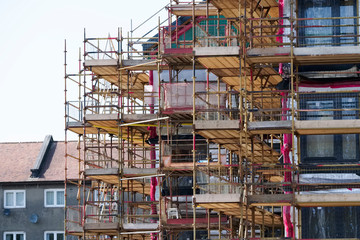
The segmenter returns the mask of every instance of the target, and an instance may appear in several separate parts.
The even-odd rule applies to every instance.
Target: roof
[[[46,181],[65,181],[65,142],[61,141],[52,141],[49,145],[48,150],[44,156],[42,164],[39,172],[38,177],[30,177],[32,174],[31,170],[35,165],[43,144],[43,142],[0,143],[0,161],[1,165],[0,170],[0,182],[23,182]],[[78,162],[72,159],[68,159],[68,179],[78,179]],[[68,142],[68,153],[74,156],[78,156],[77,142]]]

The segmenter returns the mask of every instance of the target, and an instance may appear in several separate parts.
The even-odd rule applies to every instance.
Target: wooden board
[[[337,207],[344,206],[342,207],[355,206],[360,206],[360,193],[325,193],[321,194],[296,194],[295,197],[295,204],[296,206],[305,207]]]
[[[328,47],[294,47],[293,54],[294,63],[298,65],[314,65],[337,64],[357,64],[359,61],[360,47],[350,46],[340,46],[336,47],[330,46]],[[265,64],[265,63],[277,65],[280,63],[290,63],[291,58],[290,49],[289,47],[274,47],[272,48],[254,48],[250,49],[246,52],[247,56],[247,60],[249,64]]]
[[[124,91],[129,92],[131,97],[142,99],[144,98],[144,85],[149,83],[149,77],[146,73],[132,72],[129,78],[125,70],[121,72],[121,79],[120,75],[117,65],[114,66],[87,66],[95,75],[100,77],[117,86],[122,88]]]
[[[211,72],[222,79],[226,83],[231,86],[238,91],[240,90],[240,63],[239,56],[208,56],[206,57],[197,57],[196,60]],[[247,73],[246,74],[246,86],[241,87],[248,90],[258,91],[262,90],[262,87],[276,86],[282,79],[278,72],[270,65],[265,65],[260,68],[254,68],[251,72],[248,64],[245,64],[242,60],[241,66],[246,66],[242,68],[243,74]],[[253,89],[251,85],[253,81]]]
[[[200,200],[198,195],[195,196],[196,202],[197,205],[204,208],[214,210],[212,211],[224,213],[224,215],[233,216],[237,218],[241,218],[248,219],[251,223],[252,219],[252,211],[250,208],[246,208],[244,204],[239,201],[235,203],[233,200],[226,202],[229,198],[224,197],[220,194],[206,194],[209,198],[209,202],[205,196]],[[254,207],[255,213],[255,224],[261,225],[263,224],[267,226],[272,226],[274,223],[274,226],[282,226],[282,220],[280,216],[260,208]],[[211,195],[218,195],[218,201],[214,202],[212,198],[217,197]]]
[[[221,10],[221,14],[228,18],[231,18],[239,16],[239,6],[241,6],[240,10],[241,16],[244,12],[244,8],[246,5],[247,9],[247,13],[250,15],[250,8],[252,5],[251,0],[246,0],[246,3],[244,0],[238,1],[240,0],[211,0],[210,2],[216,7]],[[261,2],[260,0],[259,8],[255,10],[254,15],[255,18],[261,17],[261,13],[260,8],[271,8],[269,13],[271,17],[275,18],[279,16],[278,8],[278,4],[276,0],[262,0]],[[253,7],[255,7],[256,3],[257,2],[253,1]]]
[[[175,5],[171,5],[170,10],[172,14],[179,16],[192,16],[193,14],[193,5],[191,4],[173,4]],[[195,10],[195,16],[206,16],[208,12],[208,16],[213,16],[217,15],[218,9],[211,4],[210,3],[207,8],[205,3],[198,3],[200,4],[196,4],[194,8]],[[207,10],[207,9],[208,7],[208,11]]]
[[[351,134],[360,133],[360,119],[343,119],[341,120],[313,120],[295,121],[295,128],[296,134],[301,135],[314,135],[337,134]]]
[[[243,71],[246,71],[246,87],[244,83],[242,83],[242,88],[249,90],[251,90],[251,75],[253,75],[253,91],[258,91],[262,90],[261,86],[262,87],[276,86],[278,83],[282,81],[282,77],[279,74],[275,69],[269,66],[264,66],[261,68],[257,68],[253,69],[253,73],[249,73],[249,68],[244,68]],[[228,76],[222,77],[222,81],[223,81],[234,88],[235,90],[240,91],[240,79],[239,75],[235,76]]]
[[[150,195],[150,183],[146,182],[147,183],[144,183],[139,180],[124,180],[122,181],[123,191],[128,192],[137,192],[141,194]],[[117,186],[121,186],[119,184],[119,176],[117,175],[92,175],[87,177],[91,179],[91,180],[100,181]],[[94,185],[97,182],[93,182]]]
[[[120,130],[119,125],[119,121],[117,120],[107,120],[106,119],[102,120],[86,121],[92,126],[90,127],[86,127],[86,129],[87,133],[92,134],[97,134],[97,130],[100,129],[102,133],[108,133],[117,136],[119,136],[119,132]],[[146,139],[149,134],[149,131],[146,126],[133,126],[129,125],[131,126],[126,127],[128,126],[121,127],[122,135],[124,140],[132,140],[132,144],[143,145],[143,134],[145,139]],[[145,145],[148,146],[147,142]],[[133,137],[128,137],[128,135]]]
[[[277,163],[280,155],[279,153],[272,149],[266,144],[261,142],[256,138],[254,138],[254,145],[252,150],[251,145],[250,135],[247,136],[248,140],[247,141],[247,146],[245,143],[245,138],[240,145],[240,130],[226,130],[220,129],[222,130],[201,130],[197,131],[197,133],[215,143],[219,144],[226,149],[231,150],[240,155],[240,148],[242,156],[245,156],[247,150],[248,157],[250,160],[251,156],[251,152],[253,149],[253,156],[254,154],[253,163]]]
[[[120,226],[119,223],[85,223],[84,226],[84,231],[87,233],[99,234],[108,235],[117,235],[118,231],[120,230]]]

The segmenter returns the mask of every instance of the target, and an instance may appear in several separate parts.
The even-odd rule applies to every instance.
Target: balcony
[[[132,235],[134,236],[140,234],[158,233],[159,224],[157,222],[159,218],[158,215],[151,215],[149,212],[152,205],[157,206],[150,202],[126,202],[125,204],[129,205],[130,212],[126,213],[122,219],[119,218],[120,214],[116,201],[98,201],[94,202],[88,202],[85,208],[82,206],[67,206],[66,225],[66,229],[69,234],[77,236],[82,236],[84,229],[86,234],[95,234],[112,236],[116,236],[122,228],[121,234],[126,235]]]
[[[296,92],[294,98],[290,98],[290,92],[284,91],[258,92],[250,92],[250,97],[252,100],[248,109],[247,119],[248,123],[248,130],[254,133],[260,133],[264,131],[269,131],[275,133],[290,133],[292,128],[292,120],[294,120],[294,129],[296,134],[303,135],[332,134],[338,134],[359,133],[359,128],[360,124],[359,117],[359,108],[358,104],[359,94],[359,90],[329,91],[325,91],[321,91]]]
[[[256,182],[246,184],[249,192],[248,199],[250,205],[255,206],[288,206],[293,205],[303,207],[313,207],[317,206],[321,207],[334,206],[358,206],[359,202],[356,200],[359,196],[360,179],[358,175],[360,169],[357,164],[309,164],[303,163],[298,165],[288,164],[278,164],[272,165],[264,164],[251,166]]]

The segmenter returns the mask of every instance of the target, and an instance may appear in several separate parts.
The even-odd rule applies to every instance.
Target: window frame
[[[4,190],[4,199],[3,197],[4,201],[4,209],[8,209],[21,208],[26,208],[26,190]],[[20,193],[20,192],[24,193],[24,204],[21,206],[16,206],[16,193]],[[6,195],[8,193],[14,193],[14,206],[7,206]]]
[[[62,191],[63,193],[64,191],[64,200],[65,200],[65,190],[64,188],[58,188],[56,189],[44,189],[44,207],[64,207],[65,205],[65,201],[64,202],[64,204],[58,205],[56,201],[57,197],[57,193]],[[54,204],[52,205],[48,205],[47,202],[47,195],[46,193],[48,192],[54,192]]]
[[[11,235],[18,234],[23,234],[24,238],[24,240],[26,240],[26,232],[24,231],[8,231],[3,233],[3,238],[4,240],[6,239],[6,235],[9,234],[13,234]],[[15,235],[15,240],[16,240],[16,236]]]
[[[331,25],[332,23],[333,27],[331,27],[333,35],[329,35],[329,38],[332,38],[331,44],[326,45],[329,47],[334,46],[353,46],[358,44],[358,40],[356,36],[352,38],[354,39],[353,44],[341,43],[341,38],[339,37],[332,37],[330,36],[335,35],[340,36],[341,34],[340,19],[333,19]],[[305,47],[314,46],[310,43],[307,43],[307,39],[305,31],[306,28],[300,28],[299,31],[298,35],[301,37],[299,41],[300,44]],[[340,7],[341,9],[340,1],[334,1],[335,5],[330,6],[335,9],[334,10],[331,15],[331,18],[337,18],[342,17],[341,14]],[[303,1],[305,2],[303,3],[298,2],[297,7],[299,14],[300,18],[308,18],[305,14],[307,9],[306,4],[307,1]],[[357,17],[358,1],[359,0],[353,0],[354,2],[353,8],[354,8],[352,17]],[[354,35],[357,35],[359,31],[357,24],[356,18],[354,18]],[[307,26],[306,21],[301,21],[300,25],[303,26]],[[315,21],[310,19],[309,21]]]
[[[329,134],[334,137],[333,144],[334,155],[330,157],[307,157],[307,148],[308,147],[307,140],[308,135],[303,135],[300,140],[301,154],[301,161],[304,163],[340,163],[356,163],[360,161],[360,139],[359,134],[355,134],[356,159],[343,159],[343,136],[349,134]],[[334,98],[330,96],[328,96],[329,92],[322,94],[316,93],[313,95],[321,99],[321,101],[333,101],[333,109],[344,109],[342,105],[344,103],[341,101],[342,97],[338,98]],[[356,93],[355,93],[343,98],[355,98],[356,105],[354,110],[356,118],[353,119],[359,119],[359,111],[355,110],[358,109],[360,104],[360,96]],[[347,111],[353,111],[348,109],[342,111],[333,111],[334,116],[333,119],[336,120],[347,119],[342,115]],[[307,99],[300,97],[300,107],[303,108],[305,107],[308,101],[316,101],[312,98]],[[307,113],[302,113],[301,119],[308,120],[305,114]],[[310,94],[306,96],[311,96]]]
[[[44,240],[46,240],[46,235],[49,234],[54,234],[55,237],[54,240],[57,240],[57,235],[55,235],[60,233],[63,234],[63,239],[65,239],[65,232],[63,231],[45,231],[44,234]]]

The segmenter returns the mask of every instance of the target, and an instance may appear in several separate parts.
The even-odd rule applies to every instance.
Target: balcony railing
[[[119,168],[121,164],[126,168],[150,168],[154,164],[158,164],[159,160],[157,159],[151,160],[150,157],[152,150],[158,151],[158,147],[154,146],[127,146],[127,143],[121,146],[119,146],[117,142],[112,142],[108,141],[104,143],[100,142],[87,143],[85,159],[86,168],[98,169],[101,168]],[[121,161],[120,158],[120,153],[121,155]]]
[[[290,164],[275,164],[271,165],[267,164],[249,166],[249,170],[252,174],[254,179],[257,180],[250,183],[246,183],[247,188],[252,195],[263,194],[261,195],[268,194],[272,195],[276,194],[297,193],[305,194],[310,193],[336,192],[351,193],[360,192],[360,178],[358,175],[360,172],[360,167],[356,164],[344,164],[340,165],[332,164],[327,165],[305,164],[296,165]]]
[[[360,91],[342,91],[320,92],[295,92],[294,101],[292,104],[292,99],[289,91],[254,92],[250,92],[249,98],[253,101],[249,103],[248,114],[249,121],[276,121],[291,120],[293,113],[295,121],[302,120],[330,120],[353,119],[359,119],[360,107],[359,105]]]
[[[247,18],[247,24],[237,18],[218,18],[212,17],[208,18],[202,17],[197,17],[193,30],[193,23],[189,23],[185,25],[175,25],[162,27],[161,36],[161,49],[187,48],[202,47],[219,47],[240,46],[240,37],[245,40],[246,48],[288,47],[292,45],[295,47],[328,46],[359,46],[359,16],[319,18],[315,16],[314,18],[294,18],[291,22],[289,17],[277,18],[272,17],[260,18]]]
[[[67,101],[65,105],[66,110],[65,115],[66,113],[66,121],[67,125],[71,122],[82,122],[83,118],[83,102],[75,101]]]
[[[233,164],[231,165],[207,167],[200,167],[198,168],[196,185],[198,190],[200,194],[233,194],[237,193],[238,194],[242,193],[244,185],[243,184],[241,178],[237,173],[239,165],[237,164]]]
[[[119,58],[120,48],[119,49],[120,43],[120,38],[118,37],[109,37],[111,36],[104,38],[85,38],[84,42],[85,44],[85,60],[91,60],[110,59],[117,59]]]
[[[69,233],[78,233],[83,231],[83,206],[67,206],[66,209],[66,231]]]
[[[94,60],[111,59],[115,59],[120,61],[126,59],[130,60],[143,59],[156,59],[158,54],[159,36],[149,37],[144,36],[140,37],[123,36],[119,33],[118,37],[92,38],[85,38],[84,42],[85,44],[85,60]]]
[[[187,48],[200,47],[212,47],[239,46],[239,36],[237,27],[239,23],[234,19],[226,18],[220,17],[222,18],[212,18],[197,17],[195,24],[191,23],[183,25],[175,25],[162,27],[161,33],[161,50],[165,52],[165,49]]]

